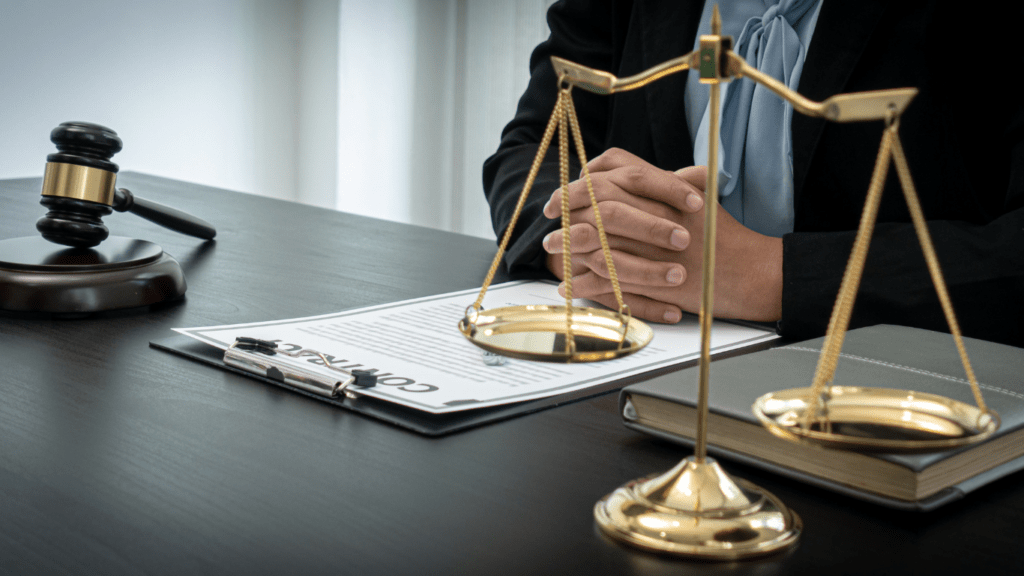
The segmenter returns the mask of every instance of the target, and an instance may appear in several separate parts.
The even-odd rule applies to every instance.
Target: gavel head
[[[83,122],[64,122],[51,132],[51,140],[56,146],[59,152],[48,155],[42,188],[41,204],[50,210],[35,226],[45,239],[58,244],[83,248],[96,246],[108,237],[109,231],[100,218],[111,213],[114,202],[116,174],[120,168],[109,159],[122,149],[122,142],[114,131],[99,125]]]

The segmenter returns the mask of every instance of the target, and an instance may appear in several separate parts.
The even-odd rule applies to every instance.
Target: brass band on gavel
[[[47,162],[42,187],[42,195],[69,198],[93,202],[109,206],[113,205],[114,199],[116,173],[98,168],[73,164],[54,162]]]

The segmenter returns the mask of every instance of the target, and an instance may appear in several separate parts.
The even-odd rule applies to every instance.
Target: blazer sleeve
[[[493,226],[499,241],[512,220],[513,213],[557,98],[557,82],[549,57],[556,55],[581,64],[603,70],[614,70],[616,37],[613,22],[628,6],[615,1],[591,2],[562,0],[554,4],[546,14],[551,36],[534,50],[530,60],[531,77],[526,91],[519,101],[515,118],[504,128],[498,151],[484,163],[483,176],[484,190],[490,207]],[[559,220],[548,220],[543,214],[543,207],[559,185],[558,143],[556,134],[548,151],[513,232],[504,260],[506,273],[514,278],[552,277],[545,267],[545,254],[541,246],[544,236],[560,226]],[[580,123],[587,128],[583,134],[588,159],[603,151],[602,139],[608,120],[608,99],[575,89],[572,94]],[[581,168],[575,153],[575,146],[571,145],[570,180],[575,179]]]
[[[959,221],[929,221],[928,225],[958,321],[965,335],[1024,347],[1024,209],[1018,208],[983,226]],[[914,326],[940,331],[950,331],[911,224],[885,223],[876,227],[849,328],[884,323]],[[785,237],[783,244],[783,310],[778,332],[787,338],[806,339],[825,333],[856,233],[850,232],[795,233]],[[1018,162],[1024,162],[1018,150]]]

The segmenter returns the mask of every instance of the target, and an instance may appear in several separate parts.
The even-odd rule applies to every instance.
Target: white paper
[[[482,350],[467,340],[456,327],[479,290],[475,289],[312,317],[232,325],[195,328],[175,328],[178,332],[225,350],[240,336],[276,341],[285,350],[311,349],[326,355],[333,366],[347,369],[374,370],[379,380],[376,387],[360,389],[361,393],[424,411],[439,414],[529,400],[575,391],[697,358],[700,350],[700,329],[696,318],[687,315],[676,325],[651,324],[655,334],[651,343],[636,353],[615,360],[576,364],[564,364],[507,359],[502,366],[484,364]],[[519,281],[490,287],[484,303],[487,308],[533,304],[565,305],[554,283]],[[779,337],[773,331],[716,320],[712,330],[712,353],[756,344]],[[334,376],[316,357],[303,357],[293,361]]]

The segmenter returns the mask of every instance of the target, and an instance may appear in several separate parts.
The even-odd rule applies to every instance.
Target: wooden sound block
[[[186,282],[180,264],[157,245],[146,241],[114,236],[95,248],[70,248],[54,244],[39,237],[25,237],[0,241],[0,310],[16,312],[36,312],[62,314],[81,314],[146,306],[181,298],[186,290]]]

